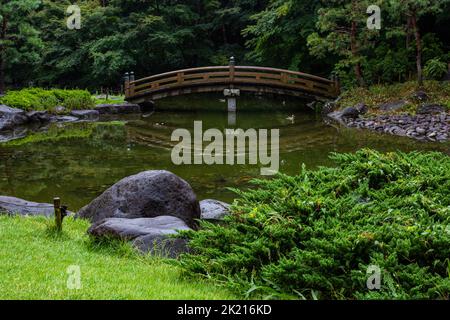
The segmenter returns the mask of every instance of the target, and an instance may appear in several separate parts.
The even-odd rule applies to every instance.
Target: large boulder
[[[178,217],[191,227],[197,226],[195,220],[200,219],[200,208],[194,192],[187,182],[170,172],[162,170],[145,171],[135,175],[127,177],[116,183],[88,205],[82,208],[78,213],[78,217],[90,219],[93,223],[110,217],[123,218],[149,218],[166,215]]]
[[[11,130],[18,126],[26,124],[28,122],[28,118],[26,114],[23,110],[9,107],[5,105],[0,105],[0,131],[5,130]]]
[[[178,218],[170,216],[160,216],[153,218],[139,218],[135,219],[113,218],[108,218],[94,224],[89,228],[88,233],[96,238],[106,238],[104,239],[115,238],[125,240],[132,240],[134,246],[142,252],[173,258],[177,257],[181,253],[188,251],[187,243],[186,239],[172,237],[182,230],[191,230],[184,221]]]
[[[49,217],[54,215],[54,207],[52,204],[44,203],[38,203],[25,200],[18,198],[6,196],[0,196],[0,214],[18,215],[27,216],[44,216]]]
[[[216,200],[211,199],[208,199],[200,201],[201,217],[202,220],[220,221],[224,219],[225,217],[226,216],[230,214],[230,205],[224,202]]]

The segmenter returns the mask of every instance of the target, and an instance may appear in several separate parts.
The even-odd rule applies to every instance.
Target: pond
[[[246,113],[241,109],[250,110],[252,105],[259,105],[261,100],[254,98],[240,98],[234,126],[229,124],[229,116],[225,111],[209,112],[206,106],[217,104],[219,109],[225,110],[225,104],[218,99],[189,99],[185,97],[176,99],[174,105],[188,105],[194,109],[206,111],[158,111],[142,115],[106,117],[99,123],[75,123],[62,126],[53,124],[47,131],[34,133],[23,140],[17,140],[8,145],[0,145],[0,195],[8,195],[39,202],[51,202],[53,197],[58,196],[72,210],[76,210],[87,204],[110,186],[122,178],[145,170],[162,169],[168,170],[180,176],[190,183],[200,199],[213,198],[231,202],[235,195],[227,187],[247,187],[251,178],[260,177],[260,165],[173,165],[170,152],[176,143],[171,141],[172,132],[180,127],[193,131],[195,121],[202,121],[204,130],[211,128],[222,130],[230,128],[280,129],[280,172],[296,175],[303,163],[310,168],[334,164],[328,158],[329,152],[351,152],[367,146],[382,151],[436,150],[450,154],[450,148],[448,144],[418,142],[407,138],[395,137],[362,130],[350,129],[328,124],[320,117],[299,102],[287,109],[285,102],[280,100],[265,100],[263,110]]]

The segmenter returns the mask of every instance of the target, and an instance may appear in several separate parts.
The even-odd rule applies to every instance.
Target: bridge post
[[[233,90],[233,84],[235,77],[235,60],[234,56],[232,56],[229,61],[230,73],[230,86]]]
[[[129,87],[130,79],[129,74],[127,71],[124,76],[124,85],[125,97],[128,97],[130,95],[129,92]]]
[[[338,75],[333,75],[332,78],[333,82],[335,83],[333,84],[336,96],[339,96],[341,92],[340,83],[340,81]]]
[[[224,96],[226,97],[227,101],[227,109],[229,113],[235,113],[237,109],[237,104],[236,97],[240,95],[240,90],[238,89],[234,89],[235,69],[235,58],[232,56],[229,61],[230,77],[230,88],[224,90]]]
[[[134,89],[135,83],[134,85],[135,77],[133,70],[132,72],[131,70],[130,75],[129,89],[129,93],[132,97],[133,96],[135,92],[134,93]]]

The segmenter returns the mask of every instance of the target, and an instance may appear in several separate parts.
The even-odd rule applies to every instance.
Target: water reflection
[[[75,210],[88,203],[108,187],[123,177],[145,170],[156,169],[167,169],[187,180],[193,187],[200,198],[215,198],[229,202],[233,198],[233,194],[227,187],[245,186],[252,177],[259,177],[260,165],[190,165],[174,166],[171,161],[171,149],[177,142],[171,142],[171,133],[178,128],[193,130],[193,121],[202,120],[204,129],[216,128],[222,131],[229,126],[229,115],[225,112],[156,112],[150,115],[121,118],[128,121],[126,125],[98,125],[91,129],[92,124],[82,123],[65,126],[66,137],[57,141],[44,141],[12,147],[0,146],[0,194],[15,196],[35,201],[50,201],[55,196],[60,196],[71,209]],[[347,129],[325,124],[321,118],[313,114],[287,111],[248,113],[237,111],[235,127],[246,129],[251,128],[280,129],[280,172],[294,174],[300,170],[302,162],[311,167],[332,164],[328,157],[329,152],[344,152],[355,151],[364,147],[371,147],[383,151],[438,150],[450,154],[449,144],[432,144],[419,142],[408,139],[352,129]],[[68,134],[71,130],[91,130],[89,137]]]

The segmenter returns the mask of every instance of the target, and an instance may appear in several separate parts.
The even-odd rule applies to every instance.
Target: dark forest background
[[[287,0],[106,0],[76,1],[18,0],[6,1],[0,0],[0,89],[30,86],[80,88],[119,87],[124,72],[133,71],[139,77],[181,68],[228,64],[229,56],[235,56],[239,65],[256,65],[285,68],[329,77],[337,73],[345,86],[398,82],[420,78],[440,78],[446,73],[450,59],[449,51],[450,27],[449,0],[360,0]],[[382,8],[382,30],[368,30],[366,8],[373,3]],[[82,18],[80,30],[69,30],[66,25],[67,7],[72,4],[80,5]]]

